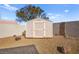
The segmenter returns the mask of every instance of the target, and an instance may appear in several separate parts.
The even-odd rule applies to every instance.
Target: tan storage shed
[[[53,23],[50,21],[45,19],[37,18],[32,20],[31,20],[27,22],[26,27],[26,37],[29,38],[52,38],[53,36]]]

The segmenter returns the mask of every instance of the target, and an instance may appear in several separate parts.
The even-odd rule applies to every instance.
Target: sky
[[[57,22],[62,22],[75,21],[79,21],[79,4],[34,4],[32,5],[38,6],[43,9],[51,21],[56,23]],[[27,5],[28,4],[0,4],[0,20],[16,20],[17,16],[16,18],[16,10],[17,10]]]

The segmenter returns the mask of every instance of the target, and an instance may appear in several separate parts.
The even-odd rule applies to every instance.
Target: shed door
[[[34,21],[33,24],[34,28],[33,26],[33,37],[44,37],[45,33],[45,25],[43,21]]]

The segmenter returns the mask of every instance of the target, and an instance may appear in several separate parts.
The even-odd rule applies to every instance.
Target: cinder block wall
[[[69,38],[74,38],[79,39],[79,22],[77,21],[73,22],[66,22],[65,25],[65,36]]]
[[[0,24],[0,38],[7,37],[15,35],[21,35],[24,30],[25,30],[25,26],[23,26],[16,24]]]
[[[53,34],[55,35],[59,35],[59,31],[60,23],[53,23]]]
[[[74,38],[79,39],[79,21],[73,21],[71,22],[65,22],[65,36],[68,38]],[[53,26],[53,34],[56,35],[60,35],[59,31],[60,29],[60,23],[54,23]]]

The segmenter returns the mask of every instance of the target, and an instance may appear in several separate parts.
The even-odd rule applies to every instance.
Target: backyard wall
[[[59,29],[60,23],[53,23],[53,34],[55,35],[59,35]]]
[[[71,22],[65,22],[65,36],[68,38],[74,38],[79,39],[79,21],[73,21]],[[53,32],[54,35],[60,35],[60,31],[59,33],[60,29],[60,23],[54,23],[53,26],[54,31]]]
[[[7,37],[15,35],[21,35],[25,28],[26,27],[16,24],[0,24],[0,38]]]
[[[79,21],[76,21],[72,22],[66,22],[65,25],[65,36],[69,38],[75,38],[79,39]]]

